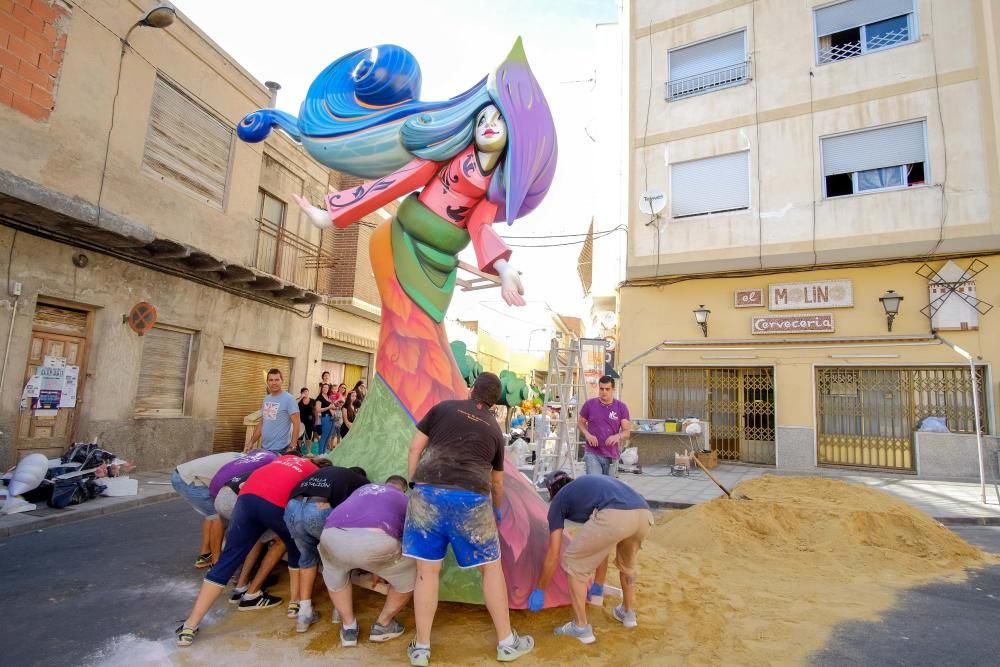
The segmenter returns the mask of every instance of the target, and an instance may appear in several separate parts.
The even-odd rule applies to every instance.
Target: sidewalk
[[[131,473],[131,477],[139,481],[138,495],[121,497],[99,497],[79,505],[71,506],[64,509],[53,509],[42,503],[37,503],[37,510],[9,515],[0,515],[0,539],[48,528],[97,516],[115,513],[141,506],[170,499],[178,496],[170,484],[170,472],[146,472],[144,473]]]
[[[946,525],[1000,525],[1000,490],[992,482],[986,485],[986,504],[981,503],[980,486],[977,482],[953,481],[938,481],[899,476],[880,475],[848,470],[832,469],[806,473],[778,471],[772,468],[727,464],[721,464],[711,473],[729,490],[740,482],[767,474],[790,476],[819,476],[837,478],[848,482],[867,485],[895,495]],[[671,467],[665,466],[646,466],[640,475],[621,473],[619,478],[644,496],[653,508],[681,509],[725,495],[701,470],[692,470],[689,476],[675,477],[670,474]]]

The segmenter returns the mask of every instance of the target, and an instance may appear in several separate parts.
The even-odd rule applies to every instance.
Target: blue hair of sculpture
[[[389,44],[351,52],[328,65],[311,84],[298,118],[276,109],[261,109],[248,114],[237,127],[238,136],[249,143],[263,141],[275,125],[299,142],[318,161],[328,167],[362,178],[375,179],[393,172],[416,157],[442,162],[454,156],[473,140],[475,114],[487,104],[496,104],[508,124],[510,138],[505,159],[492,183],[487,197],[500,208],[498,218],[511,222],[533,210],[546,194],[554,173],[557,153],[553,120],[546,101],[527,64],[519,39],[503,64],[492,74],[461,94],[442,102],[426,102],[419,99],[422,77],[418,61],[404,48]]]

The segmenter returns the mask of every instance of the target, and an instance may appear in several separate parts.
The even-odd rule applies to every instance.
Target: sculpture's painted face
[[[497,152],[503,149],[506,145],[508,133],[506,123],[499,110],[495,105],[487,105],[476,115],[475,142],[478,149],[485,152]]]

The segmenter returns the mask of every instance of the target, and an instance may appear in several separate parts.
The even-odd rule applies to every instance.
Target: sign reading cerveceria
[[[776,284],[769,284],[768,289],[770,310],[797,310],[823,308],[838,308],[853,307],[853,292],[852,281],[848,279]]]
[[[768,315],[752,316],[751,321],[752,329],[751,333],[755,335],[793,333],[834,333],[834,317],[832,313],[814,313],[812,314],[782,315]]]

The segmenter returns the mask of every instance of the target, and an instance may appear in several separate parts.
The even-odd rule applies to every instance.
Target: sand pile
[[[770,665],[803,663],[809,654],[822,647],[836,624],[850,620],[870,620],[887,610],[900,590],[946,576],[961,579],[966,568],[998,562],[902,501],[877,490],[821,478],[764,476],[737,487],[753,500],[736,501],[723,498],[661,517],[640,553],[639,628],[628,631],[611,619],[610,610],[616,602],[608,597],[603,610],[587,607],[598,641],[590,646],[552,635],[552,628],[572,617],[567,609],[511,613],[515,628],[535,636],[537,650],[517,664],[570,663],[577,665],[638,664]],[[387,661],[405,664],[405,647],[414,627],[410,608],[399,617],[409,630],[404,638],[379,646],[363,641],[383,598],[360,590],[355,599],[362,627],[362,641],[357,649],[341,649],[336,631],[327,621],[305,635],[295,635],[292,622],[266,612],[268,630],[256,618],[250,628],[248,614],[231,614],[202,634],[195,646],[179,655],[181,664],[200,664],[211,658],[240,658],[244,664],[355,664]],[[485,608],[442,603],[435,622],[432,665],[493,665],[493,634]],[[328,620],[330,602],[317,591],[318,607]],[[608,582],[618,582],[613,571]]]

